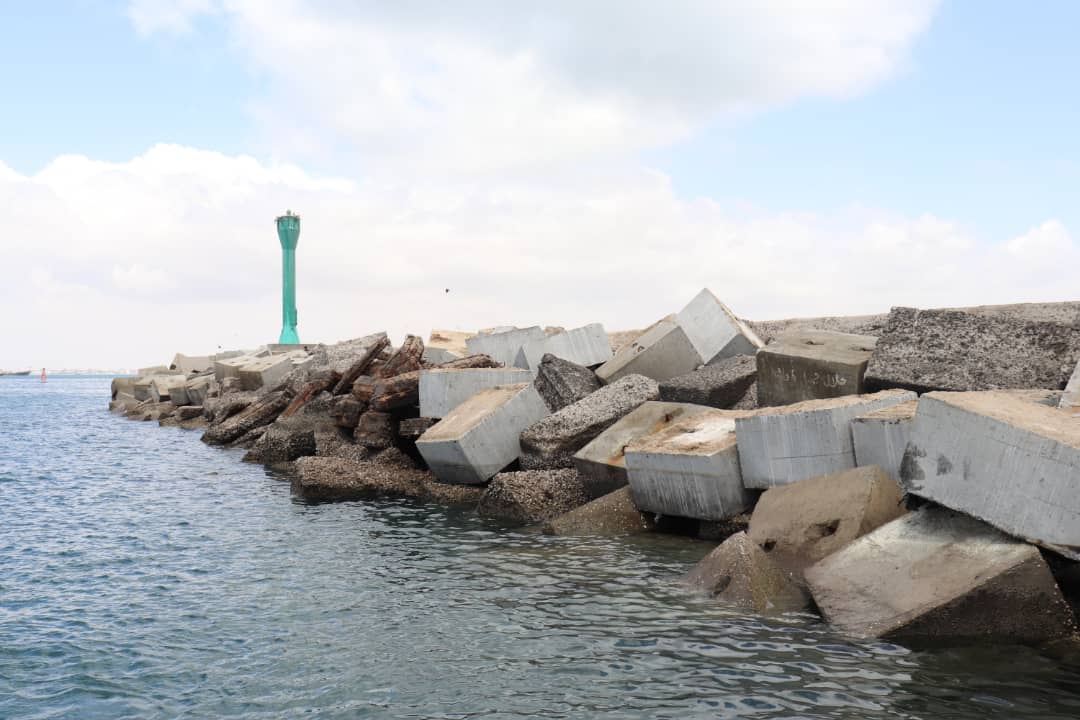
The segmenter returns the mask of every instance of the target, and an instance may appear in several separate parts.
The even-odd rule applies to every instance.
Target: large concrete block
[[[457,406],[481,390],[498,386],[524,383],[532,381],[532,375],[528,370],[515,368],[479,368],[475,369],[436,369],[420,371],[419,384],[420,416],[432,418],[441,418],[446,416]]]
[[[166,389],[169,400],[175,406],[179,407],[191,404],[187,391],[187,379],[183,376],[176,376],[166,383]]]
[[[800,580],[804,568],[825,558],[859,537],[904,514],[902,492],[898,484],[879,467],[862,467],[831,475],[822,476],[768,489],[759,498],[750,520],[748,536],[783,568]]]
[[[807,401],[791,405],[747,411],[735,421],[743,480],[747,488],[766,488],[850,469],[856,466],[850,421],[859,415],[916,399],[915,392],[891,390],[873,394]]]
[[[294,368],[294,358],[290,353],[281,355],[272,355],[268,357],[253,359],[239,369],[238,374],[243,389],[250,391],[265,387],[273,387],[282,381]]]
[[[802,609],[807,603],[808,597],[799,586],[791,581],[785,572],[742,531],[731,536],[699,562],[682,580],[684,584],[728,604],[763,614]]]
[[[695,404],[650,401],[644,403],[609,427],[574,455],[574,464],[585,482],[591,496],[595,498],[627,485],[625,453],[627,446],[638,439],[668,427],[671,423],[707,411],[707,407]]]
[[[666,515],[711,520],[721,520],[739,513],[751,505],[751,498],[743,486],[736,443],[735,419],[741,412],[708,408],[669,423],[666,427],[630,443],[624,450],[628,481],[639,509]]]
[[[900,483],[900,468],[918,403],[917,399],[864,414],[853,419],[851,425],[856,464],[860,466],[877,466],[883,469],[895,483]]]
[[[600,380],[593,371],[588,368],[546,353],[542,358],[536,373],[534,384],[550,409],[555,412],[583,399],[601,388]]]
[[[546,335],[540,327],[534,326],[528,328],[511,330],[503,332],[476,335],[467,339],[466,344],[469,354],[485,354],[506,367],[515,367],[522,347],[525,343],[545,339]]]
[[[939,508],[924,508],[895,520],[858,539],[806,570],[805,577],[814,599],[826,619],[848,635],[925,640],[990,638],[1034,642],[1068,637],[1075,632],[1072,615],[1050,571],[1036,547],[1012,539],[974,519]]]
[[[574,467],[573,455],[613,424],[646,401],[658,399],[659,391],[656,382],[641,376],[631,374],[591,394],[585,398],[543,419],[526,429],[521,435],[521,462],[523,469],[549,469]]]
[[[630,374],[637,374],[660,381],[686,374],[703,364],[701,356],[681,326],[673,320],[663,320],[654,325],[633,341],[623,347],[608,361],[595,371],[597,375],[604,383],[610,383]]]
[[[783,334],[756,354],[758,377],[758,402],[761,407],[783,405],[809,400],[861,394],[865,392],[864,375],[876,342],[875,337],[833,332],[811,330]]]
[[[535,375],[545,354],[549,354],[582,366],[589,367],[601,364],[611,359],[613,355],[606,331],[601,324],[592,324],[559,333],[540,339],[531,340],[523,344],[516,360],[517,367],[529,368]]]
[[[1051,547],[1062,546],[1063,552],[1076,556],[1080,551],[1080,417],[1038,403],[1019,393],[986,391],[965,393],[932,392],[921,396],[901,469],[902,482],[911,493],[983,520],[1012,535]]]
[[[480,499],[477,509],[479,515],[515,523],[530,524],[544,522],[584,505],[588,500],[576,471],[572,469],[536,470],[500,473],[495,475]]]
[[[459,405],[417,440],[417,448],[431,469],[441,481],[462,484],[482,484],[520,456],[520,436],[522,431],[548,414],[548,409],[532,384],[516,384],[482,390]]]
[[[257,359],[254,355],[243,355],[226,357],[214,360],[213,364],[215,376],[215,380],[220,383],[229,378],[239,378],[240,369]]]
[[[213,376],[195,377],[188,381],[185,387],[186,393],[190,404],[195,405],[204,405],[206,401],[214,392],[219,390],[218,383],[214,380]]]
[[[753,355],[740,355],[723,359],[689,373],[660,382],[661,399],[669,402],[690,403],[724,409],[732,408],[740,402],[754,384],[757,376],[757,365]]]
[[[178,352],[171,363],[170,368],[186,374],[191,373],[200,373],[213,368],[213,363],[210,357],[204,356],[187,356]]]
[[[708,289],[703,289],[692,301],[677,314],[677,322],[681,326],[705,364],[737,355],[753,355],[763,344],[754,331],[745,323],[740,320]]]
[[[903,387],[922,392],[933,390],[963,391],[1014,388],[1061,389],[1065,386],[1080,356],[1080,327],[1050,322],[1036,322],[989,316],[954,310],[921,310],[897,307],[891,311],[885,328],[880,336],[866,373],[867,387]]]
[[[469,354],[467,343],[468,338],[472,337],[474,333],[446,330],[432,330],[426,344],[422,358],[426,363],[439,364],[462,358]]]

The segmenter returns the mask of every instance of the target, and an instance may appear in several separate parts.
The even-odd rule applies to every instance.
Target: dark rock
[[[329,457],[302,457],[293,464],[293,488],[300,496],[313,501],[341,501],[383,496],[394,496],[422,498],[427,494],[426,485],[431,482],[431,475],[423,471],[411,470],[394,465],[387,465]]]
[[[543,526],[543,533],[555,535],[623,535],[650,531],[656,527],[649,514],[641,512],[634,504],[630,487],[624,487],[552,519]]]
[[[429,418],[420,417],[404,419],[399,423],[398,432],[398,436],[405,440],[414,441],[422,435],[428,429],[440,421],[436,418]]]
[[[243,387],[239,377],[230,377],[224,379],[221,383],[221,394],[227,394],[241,392]]]
[[[176,412],[176,416],[180,422],[203,416],[203,406],[189,406],[191,405],[177,408]]]
[[[583,399],[601,388],[600,381],[592,370],[548,353],[543,356],[537,370],[537,375],[534,383],[537,390],[549,408],[555,412]]]
[[[376,380],[370,402],[370,407],[375,410],[384,412],[401,408],[417,405],[419,401],[419,370],[396,375],[390,378],[381,378]]]
[[[368,410],[361,415],[354,433],[354,438],[356,442],[370,449],[382,450],[393,446],[396,433],[396,426],[391,414],[372,410]]]
[[[406,373],[417,371],[422,368],[422,359],[424,344],[420,336],[408,335],[400,348],[376,371],[371,374],[378,378],[389,378]]]
[[[497,368],[503,367],[502,364],[496,361],[486,354],[474,354],[460,358],[441,363],[436,364],[432,367],[439,369],[474,369]]]
[[[338,427],[331,428],[317,428],[314,432],[316,447],[316,457],[335,457],[360,462],[368,459],[370,455],[370,450],[356,443],[351,436],[346,437]]]
[[[964,391],[1014,388],[1059,389],[1064,387],[1080,356],[1080,328],[1053,322],[1038,322],[980,315],[956,310],[922,310],[899,307],[892,310],[885,328],[880,336],[866,372],[866,384],[871,389],[897,387],[923,392],[934,390]]]
[[[595,392],[583,399],[541,420],[525,430],[520,437],[522,469],[573,468],[573,455],[608,427],[646,401],[659,399],[659,387],[655,381],[640,375],[627,375]]]
[[[376,464],[411,469],[416,469],[416,463],[410,457],[397,447],[390,447],[378,453],[369,461]]]
[[[203,435],[202,440],[210,444],[226,444],[234,441],[256,428],[260,428],[274,421],[277,417],[289,404],[289,398],[284,392],[278,391],[269,393],[253,403],[242,411],[222,422],[211,425]]]
[[[740,355],[718,361],[686,374],[659,383],[660,399],[665,401],[697,404],[722,409],[729,409],[738,404],[754,385],[757,375],[757,368],[755,357],[751,355]]]
[[[350,394],[335,397],[330,410],[330,415],[336,426],[349,429],[355,428],[359,422],[360,417],[366,406]]]
[[[389,346],[389,339],[384,332],[362,339],[366,341],[370,338],[370,343],[366,342],[359,355],[343,374],[332,390],[333,395],[340,395],[350,391],[356,379],[367,372],[375,359]]]
[[[538,470],[500,473],[493,478],[481,498],[478,509],[481,515],[524,524],[540,523],[557,517],[588,502],[589,498],[577,471],[572,469]]]

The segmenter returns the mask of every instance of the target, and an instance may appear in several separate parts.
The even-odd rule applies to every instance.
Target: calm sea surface
[[[710,549],[708,545],[672,538],[568,539],[505,531],[465,513],[395,501],[308,505],[291,496],[288,483],[240,460],[240,453],[205,447],[195,433],[125,420],[107,413],[108,380],[100,378],[0,379],[0,718],[512,718],[1080,718],[1080,658],[1018,647],[914,651],[888,643],[847,641],[808,615],[765,618],[731,612],[684,593],[672,582]]]

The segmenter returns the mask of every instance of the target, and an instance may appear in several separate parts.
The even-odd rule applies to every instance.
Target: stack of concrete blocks
[[[585,367],[601,365],[611,359],[613,355],[607,333],[601,324],[591,324],[585,326],[538,339],[530,340],[522,345],[515,362],[516,367],[529,368],[535,376],[544,355],[549,353],[557,357]]]
[[[861,394],[865,393],[864,376],[876,342],[876,337],[815,330],[784,333],[757,353],[758,401],[760,407],[787,405],[808,400]]]
[[[972,518],[940,508],[928,507],[901,517],[852,542],[806,570],[805,577],[816,604],[829,622],[846,634],[894,639],[1007,638],[1023,642],[1040,642],[1070,637],[1076,632],[1072,614],[1044,559],[1036,547],[1017,541]]]
[[[599,435],[574,455],[574,465],[589,488],[591,496],[597,497],[624,486],[628,483],[625,455],[626,448],[635,441],[652,433],[666,428],[672,423],[706,411],[707,407],[685,403],[648,401],[629,413]]]
[[[851,420],[866,413],[917,399],[915,393],[901,390],[889,390],[873,394],[807,401],[791,405],[743,412],[735,421],[742,475],[746,487],[763,489],[854,468],[856,463],[851,427]]]
[[[432,364],[439,364],[462,358],[469,354],[467,341],[474,333],[446,330],[432,330],[425,346],[422,358],[425,362]]]
[[[744,488],[736,445],[735,420],[744,412],[704,408],[699,412],[690,413],[657,431],[631,442],[625,449],[627,476],[635,501],[640,509],[664,515],[710,520],[722,520],[740,513],[751,505],[751,497]]]
[[[506,367],[518,367],[519,357],[521,349],[527,342],[542,340],[547,337],[543,329],[537,326],[521,329],[513,329],[487,334],[479,334],[466,339],[466,346],[469,354],[485,354]]]
[[[416,446],[431,470],[441,482],[461,484],[482,484],[516,460],[520,454],[520,433],[547,415],[549,409],[530,382],[483,389],[455,408],[438,423],[426,431],[416,442]]]
[[[444,418],[455,408],[481,390],[499,386],[532,382],[532,373],[528,370],[516,368],[474,368],[472,369],[433,369],[420,371],[419,384],[420,416],[428,418]]]
[[[900,483],[900,468],[918,405],[917,399],[864,414],[854,418],[851,425],[856,464],[862,467],[877,466],[883,469],[895,483]]]
[[[988,522],[1009,534],[1053,549],[1080,560],[1080,417],[1041,404],[1022,393],[998,391],[965,392],[932,392],[921,396],[901,469],[902,481],[908,492]]]
[[[635,340],[619,350],[613,358],[597,369],[597,374],[603,382],[607,383],[631,373],[640,374],[658,381],[667,380],[690,372],[702,365],[740,354],[753,354],[763,345],[753,330],[739,319],[707,289],[703,289],[692,301],[675,316],[658,322]]]

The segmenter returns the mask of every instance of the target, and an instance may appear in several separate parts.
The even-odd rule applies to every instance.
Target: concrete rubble
[[[556,412],[583,399],[601,388],[601,384],[595,373],[588,368],[549,354],[545,354],[536,370],[535,386],[551,411]]]
[[[897,639],[1010,639],[1029,642],[1053,640],[1075,635],[1075,620],[1038,548],[1012,539],[973,518],[938,508],[925,508],[897,519],[860,538],[806,570],[805,576],[814,600],[826,619],[841,631],[851,635]]]
[[[785,405],[808,400],[862,394],[866,392],[864,375],[876,343],[876,337],[824,331],[804,331],[787,333],[772,341],[756,355],[758,375],[758,402],[761,407]]]
[[[723,409],[729,409],[739,404],[756,383],[758,373],[757,364],[753,355],[739,355],[720,360],[689,373],[660,382],[660,400],[679,403],[689,403]],[[755,400],[751,407],[756,407],[756,393]]]
[[[527,427],[520,437],[522,469],[542,469],[573,468],[573,455],[613,424],[646,401],[658,399],[659,389],[655,381],[639,376],[627,376],[607,386]]]
[[[856,466],[877,466],[883,469],[895,483],[900,483],[900,468],[918,404],[918,400],[911,400],[903,403],[867,413],[852,419],[851,427]]]
[[[1033,401],[1023,394],[995,391],[963,393],[933,392],[921,396],[901,470],[902,483],[909,492],[987,522],[1012,535],[1053,548],[1075,557],[1080,555],[1080,418]]]
[[[709,520],[722,520],[740,513],[752,504],[752,498],[745,488],[740,471],[738,450],[736,446],[735,421],[741,412],[707,408],[699,412],[688,413],[657,430],[628,444],[624,450],[628,481],[638,507],[657,514]]]
[[[917,399],[913,391],[887,390],[873,394],[807,401],[790,405],[749,411],[735,421],[739,456],[744,484],[748,488],[766,488],[850,469],[856,466],[851,427],[854,418],[866,413]]]
[[[744,533],[740,532],[728,538],[695,566],[682,580],[685,585],[726,604],[763,614],[803,609],[807,603],[807,594],[782,571],[765,552]]]
[[[441,481],[464,484],[481,484],[516,460],[521,453],[520,439],[523,431],[548,414],[547,407],[530,382],[482,390],[458,406],[417,440],[416,447],[428,465]]]

